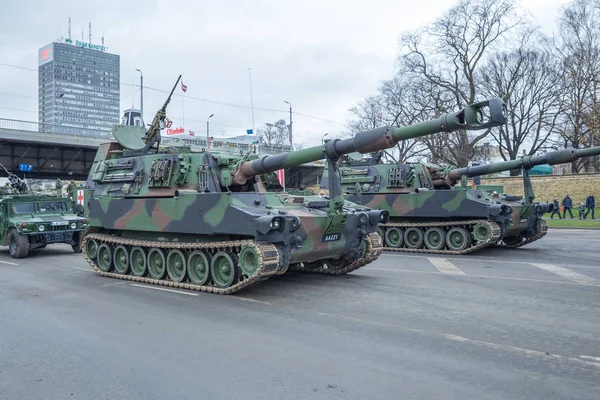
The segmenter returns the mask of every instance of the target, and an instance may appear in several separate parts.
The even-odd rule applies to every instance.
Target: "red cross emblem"
[[[78,190],[77,193],[77,203],[83,205],[84,203],[84,199],[83,190]]]

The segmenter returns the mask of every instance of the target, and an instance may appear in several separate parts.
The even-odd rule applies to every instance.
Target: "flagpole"
[[[185,130],[185,125],[184,108],[184,93],[182,89],[182,123]]]
[[[250,95],[251,99],[252,119],[252,133],[255,134],[256,134],[255,130],[254,111],[253,101],[252,86],[251,73],[251,69],[249,68],[248,67],[249,75]]]

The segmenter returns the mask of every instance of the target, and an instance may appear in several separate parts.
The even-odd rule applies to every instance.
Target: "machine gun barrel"
[[[164,127],[163,122],[166,118],[166,109],[177,86],[181,78],[180,74],[167,99],[161,108],[157,111],[149,128],[142,140],[146,143],[145,150],[149,148],[155,143],[160,140],[160,130]]]
[[[506,107],[502,99],[493,99],[469,105],[457,112],[444,114],[437,119],[409,126],[394,128],[388,126],[358,133],[354,137],[342,140],[337,138],[322,145],[272,156],[268,156],[241,164],[234,174],[233,179],[233,184],[243,184],[252,176],[273,172],[283,168],[287,168],[323,159],[337,159],[343,155],[355,152],[363,154],[394,147],[400,141],[442,132],[451,132],[459,130],[480,130],[495,127],[506,123]]]
[[[553,165],[567,163],[584,157],[588,157],[596,155],[600,155],[600,146],[580,149],[569,148],[557,151],[550,152],[543,155],[533,156],[525,156],[520,159],[476,166],[460,168],[451,170],[447,173],[446,181],[454,181],[460,179],[462,176],[471,177],[511,170],[516,169],[530,169],[535,166],[544,164]]]

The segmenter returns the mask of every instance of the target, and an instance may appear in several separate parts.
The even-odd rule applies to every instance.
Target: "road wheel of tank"
[[[435,227],[431,227],[426,230],[424,234],[424,242],[427,249],[434,250],[439,250],[443,249],[445,245],[446,233],[443,229]]]
[[[404,242],[404,233],[402,229],[397,227],[388,227],[382,237],[387,247],[397,248],[402,246]]]
[[[133,275],[140,277],[145,275],[147,271],[147,257],[146,252],[143,248],[139,247],[133,247],[130,253],[130,264],[131,270]]]
[[[488,223],[479,222],[474,226],[472,235],[474,240],[479,243],[483,243],[488,241],[492,235],[492,231]]]
[[[30,248],[28,236],[22,234],[18,232],[14,229],[12,229],[9,234],[9,252],[12,258],[23,258],[27,257]]]
[[[160,249],[156,248],[152,248],[149,252],[147,257],[148,267],[149,273],[152,278],[157,279],[161,279],[164,277],[166,270],[166,262],[164,252]]]
[[[404,237],[404,241],[407,247],[415,249],[422,247],[424,242],[424,237],[423,230],[419,228],[414,227],[410,227],[405,230]]]
[[[187,265],[188,276],[191,282],[195,284],[202,285],[206,283],[210,275],[211,256],[200,250],[195,250],[188,256]]]
[[[519,244],[522,240],[520,236],[507,236],[509,237],[504,237],[502,240],[506,245],[511,246]]]
[[[239,254],[239,266],[242,272],[246,276],[251,276],[256,272],[260,265],[260,257],[255,247],[251,246],[246,246],[242,248]]]
[[[321,260],[317,260],[319,261],[309,262],[304,262],[302,263],[305,268],[311,270],[315,270],[321,268],[323,265],[323,261]]]
[[[237,264],[237,257],[232,253],[222,251],[218,251],[213,257],[211,264],[211,274],[214,284],[221,288],[229,287],[239,279],[239,274],[240,270]]]
[[[325,264],[326,264],[329,270],[335,271],[343,269],[347,264],[346,258],[342,257],[338,257],[340,258],[330,258],[325,260]]]
[[[98,242],[94,239],[92,238],[87,240],[86,245],[86,252],[89,258],[92,260],[96,259],[98,252],[98,246],[99,248]]]
[[[117,273],[122,274],[127,274],[130,265],[129,258],[129,253],[126,247],[122,245],[118,245],[115,249],[113,254],[114,262],[115,269]]]
[[[471,237],[469,233],[465,228],[460,227],[456,227],[451,229],[447,232],[446,239],[446,243],[449,249],[455,251],[461,251],[467,249],[471,244]]]
[[[182,251],[177,249],[173,249],[168,252],[167,258],[167,272],[170,279],[175,282],[180,282],[184,280],[186,273],[187,268],[186,265],[186,258]]]
[[[111,248],[108,244],[104,243],[98,246],[97,255],[97,262],[98,266],[102,271],[107,272],[111,270],[112,266],[113,256],[113,251],[112,253]]]

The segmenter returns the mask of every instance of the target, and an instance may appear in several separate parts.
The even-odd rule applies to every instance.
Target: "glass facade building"
[[[112,126],[119,123],[120,117],[120,56],[106,52],[104,47],[77,41],[73,43],[68,40],[64,43],[55,42],[41,48],[38,54],[38,107],[40,131],[88,136],[100,136],[109,135]]]

